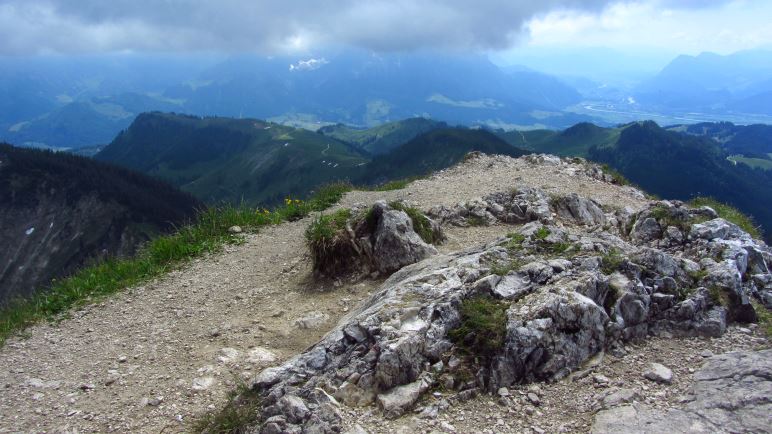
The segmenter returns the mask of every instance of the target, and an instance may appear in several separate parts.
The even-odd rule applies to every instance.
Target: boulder
[[[373,207],[373,212],[378,221],[377,229],[374,234],[373,255],[376,268],[383,273],[391,273],[407,265],[418,262],[429,256],[438,254],[436,248],[424,242],[418,234],[414,231],[411,219],[405,212],[391,209],[386,203],[381,201],[376,203]]]

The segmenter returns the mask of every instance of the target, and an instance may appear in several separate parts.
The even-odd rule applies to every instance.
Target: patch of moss
[[[523,244],[525,240],[525,236],[519,233],[512,232],[507,235],[509,239],[505,245],[506,248],[511,251],[519,250],[523,248]]]
[[[489,358],[499,352],[503,346],[506,336],[507,319],[506,312],[508,308],[508,304],[494,299],[485,295],[478,295],[463,300],[460,307],[461,323],[458,327],[448,332],[449,338],[464,352],[470,356],[478,356]]]

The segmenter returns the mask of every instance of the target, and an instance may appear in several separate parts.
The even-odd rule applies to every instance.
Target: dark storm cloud
[[[199,51],[204,50],[283,52],[332,45],[352,45],[380,51],[428,48],[480,49],[500,49],[512,46],[521,35],[523,24],[534,16],[557,9],[569,9],[595,13],[614,1],[608,0],[358,0],[109,0],[0,0],[0,53],[57,52],[83,52],[133,50]],[[685,4],[688,8],[716,1],[672,1],[667,3]]]

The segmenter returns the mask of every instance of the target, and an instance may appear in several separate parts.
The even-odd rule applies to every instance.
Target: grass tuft
[[[610,249],[609,252],[602,256],[601,261],[601,270],[604,274],[609,275],[618,270],[626,258],[616,249]]]
[[[533,237],[538,240],[544,240],[549,236],[551,232],[547,227],[543,226],[542,226],[534,233]]]
[[[488,358],[496,354],[503,346],[506,335],[507,315],[508,304],[494,299],[490,296],[478,295],[462,301],[460,306],[461,320],[459,327],[449,331],[449,337],[456,344],[469,356],[480,356]]]
[[[322,187],[307,201],[287,199],[284,206],[269,211],[265,209],[256,209],[242,205],[226,205],[209,208],[200,212],[195,223],[180,228],[177,232],[154,239],[141,249],[134,257],[125,259],[108,258],[92,265],[82,268],[69,277],[53,282],[49,288],[38,291],[29,298],[19,298],[12,300],[0,309],[0,347],[13,334],[41,320],[54,318],[72,308],[84,305],[105,296],[146,281],[180,265],[186,261],[204,254],[219,251],[224,244],[240,242],[241,238],[228,233],[230,226],[240,226],[248,230],[256,230],[264,226],[303,217],[314,211],[322,211],[337,202],[344,194],[352,189],[351,184],[337,183]]]
[[[196,421],[191,428],[193,432],[212,434],[239,434],[246,433],[247,428],[254,425],[259,422],[260,416],[259,409],[261,402],[258,392],[248,387],[243,381],[239,381],[237,388],[229,392],[227,402],[224,407],[217,411],[208,412]]]
[[[735,224],[756,239],[761,239],[763,235],[760,226],[756,225],[753,219],[736,208],[709,197],[697,197],[689,201],[689,205],[693,207],[698,207],[707,206],[711,208],[722,218]]]

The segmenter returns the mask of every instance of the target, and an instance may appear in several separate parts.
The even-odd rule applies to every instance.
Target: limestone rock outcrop
[[[519,192],[498,194],[450,209],[436,209],[431,214],[448,224],[462,223],[471,216],[521,224],[506,237],[456,253],[429,256],[392,274],[371,297],[312,348],[281,365],[262,372],[253,383],[262,398],[263,432],[340,432],[339,405],[379,405],[387,417],[395,417],[410,409],[422,393],[438,383],[463,391],[480,390],[494,392],[513,383],[562,379],[592,356],[628,340],[642,339],[650,335],[720,336],[729,321],[752,320],[751,298],[763,300],[770,291],[772,256],[768,247],[706,209],[692,210],[677,202],[654,202],[638,213],[627,210],[603,210],[593,201],[573,195],[566,198],[551,198],[534,188]],[[451,333],[465,322],[463,305],[475,297],[486,297],[505,307],[506,314],[501,325],[505,331],[501,344],[491,355],[469,355]],[[408,226],[404,219],[395,215],[392,223],[383,227]],[[638,419],[644,417],[636,407],[623,407]],[[759,371],[749,366],[747,376]]]

